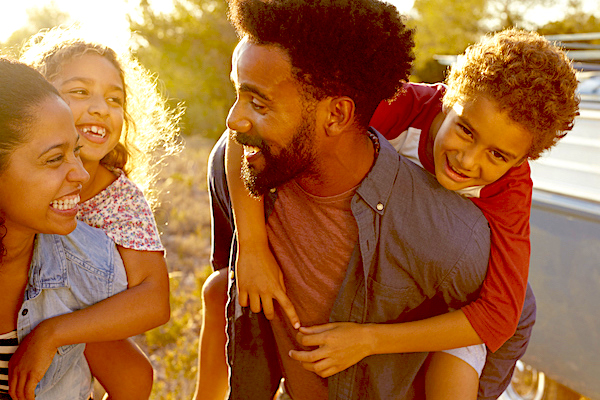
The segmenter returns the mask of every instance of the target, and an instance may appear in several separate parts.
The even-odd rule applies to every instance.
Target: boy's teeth
[[[50,203],[51,207],[52,207],[59,210],[68,210],[72,209],[76,207],[80,200],[80,196],[78,195],[76,196],[61,200],[55,200]]]

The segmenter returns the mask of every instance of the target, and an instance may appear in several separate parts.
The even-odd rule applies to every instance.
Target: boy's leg
[[[222,269],[212,273],[206,281],[203,287],[202,299],[203,305],[203,313],[199,344],[198,380],[194,400],[223,400],[228,393],[228,368],[226,360],[226,320],[225,316],[227,297],[227,269]]]
[[[86,344],[85,356],[93,376],[97,379],[108,394],[108,399],[115,400],[147,400],[151,394],[153,379],[153,369],[147,357],[137,345],[130,339],[116,341],[92,343]]]
[[[479,383],[479,375],[475,368],[457,356],[444,352],[434,352],[429,355],[425,367],[425,396],[426,400],[453,400],[457,399],[472,400],[476,400]]]
[[[528,284],[523,308],[516,332],[510,339],[506,342],[494,353],[488,350],[486,363],[481,376],[479,389],[478,400],[495,400],[502,394],[509,384],[517,361],[525,354],[536,318],[536,301],[530,285]]]

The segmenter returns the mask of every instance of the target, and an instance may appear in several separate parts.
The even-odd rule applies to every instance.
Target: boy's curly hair
[[[458,102],[465,102],[482,95],[495,102],[501,112],[506,112],[509,118],[532,134],[532,143],[527,159],[537,159],[542,152],[552,147],[573,127],[574,119],[578,114],[579,97],[576,93],[577,83],[576,73],[565,52],[537,33],[511,28],[485,37],[476,44],[468,47],[451,68],[447,81],[448,88],[443,100],[445,106],[449,108]]]
[[[414,46],[412,31],[405,26],[404,19],[392,5],[376,0],[229,0],[229,18],[241,39],[245,37],[253,44],[279,46],[289,57],[295,79],[302,85],[306,94],[317,100],[330,96],[348,96],[355,102],[357,122],[365,128],[377,106],[382,100],[393,98],[408,78],[414,57],[412,50]]]
[[[171,109],[157,87],[157,78],[139,63],[128,50],[119,54],[111,48],[99,42],[86,38],[85,33],[76,26],[67,28],[60,27],[41,31],[29,39],[22,48],[20,60],[36,69],[51,82],[60,73],[62,65],[74,58],[87,54],[97,54],[107,59],[118,71],[124,85],[125,97],[123,106],[124,112],[124,122],[120,140],[116,147],[101,160],[102,164],[110,168],[119,168],[142,189],[149,203],[154,209],[158,204],[157,193],[154,187],[160,162],[164,158],[181,150],[181,144],[179,140],[179,124],[184,108],[179,104],[175,109]]]

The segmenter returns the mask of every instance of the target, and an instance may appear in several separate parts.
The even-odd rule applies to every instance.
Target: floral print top
[[[77,218],[90,226],[101,229],[117,244],[126,248],[143,251],[164,251],[154,217],[153,213],[142,192],[121,170],[114,170],[115,174],[119,175],[118,179],[98,194],[85,202],[80,203]]]

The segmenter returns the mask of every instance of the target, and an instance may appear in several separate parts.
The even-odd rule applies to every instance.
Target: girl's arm
[[[230,138],[228,139],[225,163],[227,180],[233,208],[238,244],[238,255],[236,263],[236,272],[239,302],[242,307],[250,306],[251,310],[256,313],[261,312],[261,303],[265,316],[270,320],[274,317],[273,299],[277,300],[292,324],[297,328],[301,325],[293,305],[286,294],[282,273],[270,250],[267,235],[262,198],[258,199],[252,198],[244,186],[241,176],[242,147]]]
[[[44,320],[26,336],[11,359],[11,373],[9,386],[13,387],[26,386],[32,392],[45,373],[59,347],[72,344],[113,341],[127,338],[144,332],[168,321],[170,316],[169,297],[169,284],[166,263],[162,252],[132,250],[118,246],[128,278],[128,289],[86,308]]]

